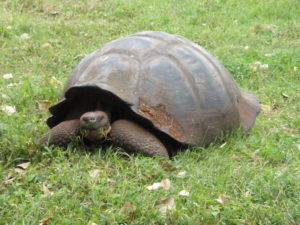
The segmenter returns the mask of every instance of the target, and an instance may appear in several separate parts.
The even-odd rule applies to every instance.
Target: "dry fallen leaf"
[[[49,108],[52,104],[52,102],[48,100],[38,100],[36,101],[38,105],[38,109],[44,111],[48,111]]]
[[[50,15],[55,17],[59,15],[60,15],[60,11],[53,11],[49,13]]]
[[[185,171],[180,171],[177,175],[178,177],[182,177],[186,176],[187,172]]]
[[[155,190],[162,187],[163,188],[166,190],[170,189],[171,185],[171,183],[169,179],[167,178],[165,179],[164,179],[160,182],[158,182],[146,187],[149,190]]]
[[[25,170],[29,167],[30,163],[31,162],[25,162],[27,163],[22,163],[17,165],[15,169],[15,172],[18,173],[23,173],[24,171]]]
[[[16,87],[20,85],[19,83],[10,83],[6,86],[9,87]]]
[[[17,165],[16,167],[24,170],[28,168],[30,164],[30,162],[25,162],[27,163],[22,163]]]
[[[89,172],[90,177],[93,177],[94,178],[98,176],[100,172],[100,170],[99,169],[95,169],[90,171]]]
[[[39,221],[39,225],[43,225],[47,223],[51,218],[51,216],[48,216],[44,218]]]
[[[50,84],[58,85],[62,85],[62,82],[58,80],[55,76],[52,76],[50,80]]]
[[[229,197],[227,195],[223,194],[219,195],[218,199],[215,200],[221,204],[224,204],[229,201]]]
[[[49,48],[53,46],[51,44],[47,42],[48,43],[45,43],[41,46],[44,48]]]
[[[178,195],[184,197],[185,197],[189,196],[189,192],[185,190],[183,190],[179,192]]]
[[[165,180],[164,178],[161,182],[161,187],[165,189],[165,190],[169,190],[171,187],[171,182],[167,177]]]
[[[24,170],[19,168],[15,168],[15,172],[18,173],[23,173],[24,171]]]
[[[226,146],[227,142],[224,142],[221,146],[220,144],[220,148],[224,148],[222,147]]]
[[[30,39],[30,35],[27,33],[23,33],[20,37],[23,39]]]
[[[130,203],[131,202],[126,202],[121,209],[121,213],[122,212],[128,215],[128,216],[132,216],[134,215],[136,210],[136,206]]]
[[[16,111],[16,110],[15,106],[12,106],[4,105],[0,107],[0,109],[8,115],[11,115],[15,113]]]
[[[174,198],[170,197],[169,198],[162,200],[157,201],[155,204],[155,205],[159,207],[159,211],[165,216],[167,211],[169,210],[173,210],[177,207],[175,207],[175,202]]]
[[[3,75],[3,79],[12,79],[13,77],[13,76],[10,72],[9,74],[5,74]]]
[[[15,180],[15,177],[14,177],[12,172],[9,172],[9,173],[3,182],[4,185],[7,185],[11,183]]]
[[[268,64],[262,64],[261,62],[257,61],[252,63],[249,65],[254,71],[258,71],[256,70],[261,69],[265,70],[269,68]]]
[[[53,191],[52,193],[44,183],[42,188],[43,190],[43,194],[46,195],[53,195]]]
[[[268,105],[260,104],[261,108],[263,112],[271,112],[272,108],[272,107]]]
[[[159,182],[160,183],[155,183],[151,185],[146,187],[148,190],[155,190],[161,187],[161,183]]]
[[[83,53],[81,54],[79,54],[74,57],[74,59],[81,59],[85,57],[87,55]]]

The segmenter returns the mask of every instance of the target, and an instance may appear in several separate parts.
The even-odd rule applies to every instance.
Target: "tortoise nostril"
[[[88,117],[84,117],[81,119],[85,122],[88,122],[89,120],[89,118]]]
[[[83,121],[87,123],[94,122],[98,119],[94,116],[84,116],[82,119]]]

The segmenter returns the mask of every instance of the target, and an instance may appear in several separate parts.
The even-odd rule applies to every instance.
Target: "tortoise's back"
[[[157,128],[166,133],[178,141],[190,144],[208,144],[222,133],[226,133],[240,125],[240,117],[239,101],[244,97],[232,77],[222,65],[204,49],[192,42],[182,37],[161,32],[147,31],[128,36],[111,42],[84,58],[73,72],[64,90],[64,94],[71,88],[86,86],[95,86],[112,93],[132,105],[132,110],[138,114],[150,120]]]

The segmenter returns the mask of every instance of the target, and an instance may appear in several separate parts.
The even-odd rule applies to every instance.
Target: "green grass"
[[[47,224],[254,224],[300,224],[300,43],[300,10],[298,0],[271,0],[265,1],[251,0],[247,1],[229,0],[194,1],[190,0],[109,0],[105,1],[11,0],[1,0],[0,5],[0,105],[16,106],[16,113],[9,116],[0,109],[0,224],[38,224],[41,219],[51,216]],[[225,65],[243,90],[255,92],[262,104],[269,106],[272,111],[265,111],[260,114],[250,135],[242,136],[237,133],[226,139],[226,145],[215,144],[206,149],[198,147],[179,153],[170,163],[172,167],[166,166],[163,159],[138,156],[127,156],[114,149],[88,151],[79,145],[70,146],[67,150],[56,148],[40,148],[37,143],[40,135],[48,129],[44,121],[49,115],[47,111],[38,109],[37,100],[48,100],[53,103],[58,102],[63,85],[51,82],[52,75],[64,83],[79,60],[77,55],[93,51],[109,41],[141,30],[159,30],[182,35],[205,47]],[[168,197],[174,197],[176,208],[167,212],[166,216],[162,215],[155,203]],[[160,189],[149,191],[146,187],[165,178],[171,179],[171,190]],[[249,65],[257,61],[268,65],[268,69],[254,71]],[[30,166],[21,173],[14,172],[17,164],[30,161]],[[133,214],[128,214],[122,208],[127,201],[137,207]],[[230,200],[223,205],[215,201],[221,193],[227,195]],[[181,198],[177,195],[180,190],[189,190],[190,196]],[[99,168],[98,177],[91,177],[89,172]],[[13,79],[5,80],[1,75],[13,73]],[[178,177],[178,171],[187,171],[186,177]],[[24,33],[29,33],[30,39],[19,38]],[[44,194],[46,187],[54,194]],[[9,173],[15,179],[8,183]],[[42,47],[46,43],[50,43],[49,47]],[[55,11],[59,11],[58,15],[53,15]],[[18,83],[11,87],[10,83]]]

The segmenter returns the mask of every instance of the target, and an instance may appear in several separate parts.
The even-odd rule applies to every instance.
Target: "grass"
[[[0,5],[0,91],[0,106],[16,106],[16,113],[10,115],[0,110],[0,224],[37,224],[44,218],[50,216],[47,224],[240,224],[300,224],[300,219],[300,115],[300,41],[300,12],[297,0],[240,1],[229,0],[194,1],[190,0],[174,1],[139,0],[75,1],[41,0],[37,1],[23,0],[1,0]],[[43,148],[37,145],[39,136],[47,130],[45,122],[48,112],[39,108],[37,102],[41,100],[58,101],[63,85],[53,80],[52,76],[64,83],[81,58],[77,55],[93,51],[109,41],[141,30],[159,30],[182,35],[205,47],[225,65],[243,90],[255,92],[265,109],[259,116],[250,135],[244,136],[236,133],[226,139],[226,145],[215,144],[207,148],[195,147],[179,154],[170,162],[166,163],[163,159],[138,156],[127,156],[115,149],[96,149],[91,152],[78,145],[71,146],[66,150],[55,148]],[[174,197],[176,207],[163,215],[155,203],[168,197]],[[171,189],[146,190],[146,187],[165,178],[171,180]],[[254,70],[250,65],[257,61],[268,64],[268,68]],[[19,173],[14,170],[21,162],[30,162],[29,167]],[[215,200],[222,194],[228,196],[229,200],[222,204]],[[190,191],[189,197],[179,197],[178,192],[182,190]],[[1,75],[13,73],[13,79],[5,80]],[[124,208],[126,201],[132,205],[130,214]],[[29,33],[29,39],[20,38],[25,33]],[[177,174],[181,171],[186,171],[186,175],[181,177]],[[96,169],[98,173],[96,177],[89,175]]]

